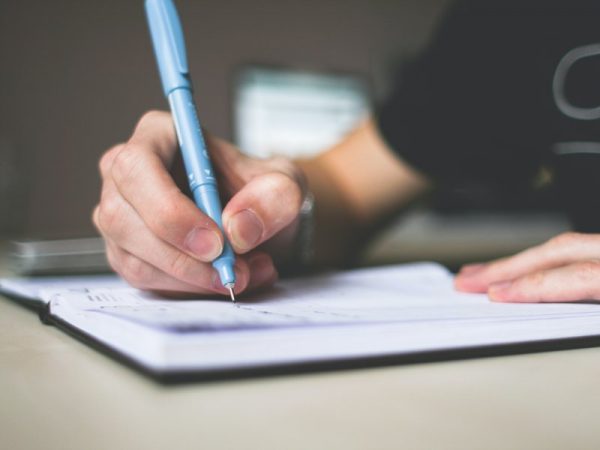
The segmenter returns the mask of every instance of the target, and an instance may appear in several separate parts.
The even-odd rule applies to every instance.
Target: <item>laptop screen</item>
[[[246,153],[258,157],[266,157],[277,154],[292,157],[305,157],[313,155],[337,143],[347,133],[368,113],[369,103],[367,83],[357,75],[324,73],[257,67],[244,68],[240,73],[235,87],[234,106],[234,126],[237,145]]]

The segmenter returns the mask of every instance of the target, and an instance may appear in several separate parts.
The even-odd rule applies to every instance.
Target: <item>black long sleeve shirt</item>
[[[585,231],[600,231],[600,2],[587,0],[462,0],[450,8],[426,50],[401,71],[394,94],[377,111],[377,120],[383,137],[403,159],[438,182],[442,189],[486,192],[485,199],[502,205],[517,204],[534,198],[542,168],[552,175],[552,202],[572,215],[576,227]]]

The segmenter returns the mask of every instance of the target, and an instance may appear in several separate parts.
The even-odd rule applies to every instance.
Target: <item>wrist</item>
[[[293,235],[288,243],[285,257],[280,260],[278,266],[279,271],[283,276],[296,274],[305,272],[309,270],[313,264],[315,251],[314,246],[314,227],[315,223],[314,216],[314,206],[315,202],[313,194],[308,191],[301,206],[295,226]]]

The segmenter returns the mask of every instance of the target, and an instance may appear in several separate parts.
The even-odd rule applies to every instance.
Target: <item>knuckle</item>
[[[580,233],[570,231],[562,233],[555,237],[549,240],[548,243],[553,246],[558,246],[560,247],[565,246],[569,246],[577,242],[582,238],[582,234]]]
[[[120,266],[120,273],[133,287],[145,287],[150,286],[153,278],[153,269],[146,263],[140,259],[132,255],[128,255],[122,258]]]
[[[301,189],[297,182],[289,176],[283,173],[275,173],[271,175],[269,182],[271,191],[275,197],[281,199],[296,209],[300,208],[302,202],[303,194]]]
[[[169,274],[178,279],[183,280],[187,279],[190,272],[190,266],[193,262],[192,263],[192,258],[185,254],[180,252],[177,252],[176,256],[172,258],[168,264],[167,271]]]
[[[600,274],[600,260],[590,260],[583,262],[579,263],[576,268],[577,277],[578,281],[584,283],[588,283],[595,282],[598,278]]]
[[[99,161],[99,171],[102,177],[106,177],[110,172],[115,156],[121,151],[125,144],[120,144],[111,148],[104,153],[101,157]]]
[[[115,234],[115,225],[118,221],[119,217],[121,217],[122,203],[115,195],[107,195],[102,200],[98,208],[97,214],[95,215],[97,224],[99,228],[108,234]]]
[[[526,276],[524,281],[527,286],[534,289],[541,288],[545,284],[547,277],[546,271],[539,271],[534,273],[533,273]]]
[[[142,163],[142,153],[136,150],[136,146],[128,145],[123,148],[115,155],[111,165],[110,172],[116,183],[121,183],[135,176],[135,175]]]
[[[170,223],[174,219],[178,218],[182,214],[181,208],[178,203],[177,199],[173,198],[169,195],[170,196],[165,196],[165,200],[159,202],[156,206],[156,215],[164,219],[168,219],[163,222]]]
[[[148,123],[152,123],[159,120],[163,120],[168,117],[169,117],[169,113],[164,111],[156,110],[147,110],[141,117],[138,122],[137,127],[144,124]]]

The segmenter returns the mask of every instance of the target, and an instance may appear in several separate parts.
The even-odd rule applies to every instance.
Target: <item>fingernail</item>
[[[255,257],[248,262],[251,273],[251,283],[252,287],[258,287],[272,280],[277,277],[277,272],[274,266],[271,258],[267,255],[262,254]]]
[[[513,283],[512,281],[505,281],[496,283],[490,285],[488,292],[489,297],[495,300],[503,300],[507,299],[508,294],[511,287],[512,287]]]
[[[473,264],[464,266],[455,277],[454,284],[456,289],[467,292],[486,292],[488,285],[486,280],[482,278],[483,271],[487,266],[487,264]]]
[[[185,247],[194,255],[204,261],[212,261],[222,253],[222,244],[216,232],[203,228],[195,228],[187,235],[185,242]]]
[[[480,280],[473,276],[473,277],[459,273],[454,279],[454,285],[457,290],[465,292],[485,292],[487,289],[487,283]]]
[[[258,244],[263,233],[263,225],[255,213],[250,210],[243,210],[232,217],[228,224],[228,230],[231,238],[232,244],[238,252],[244,252],[253,248]]]
[[[486,267],[486,263],[480,263],[476,264],[469,264],[464,266],[460,269],[459,274],[461,276],[473,276],[478,273]]]

